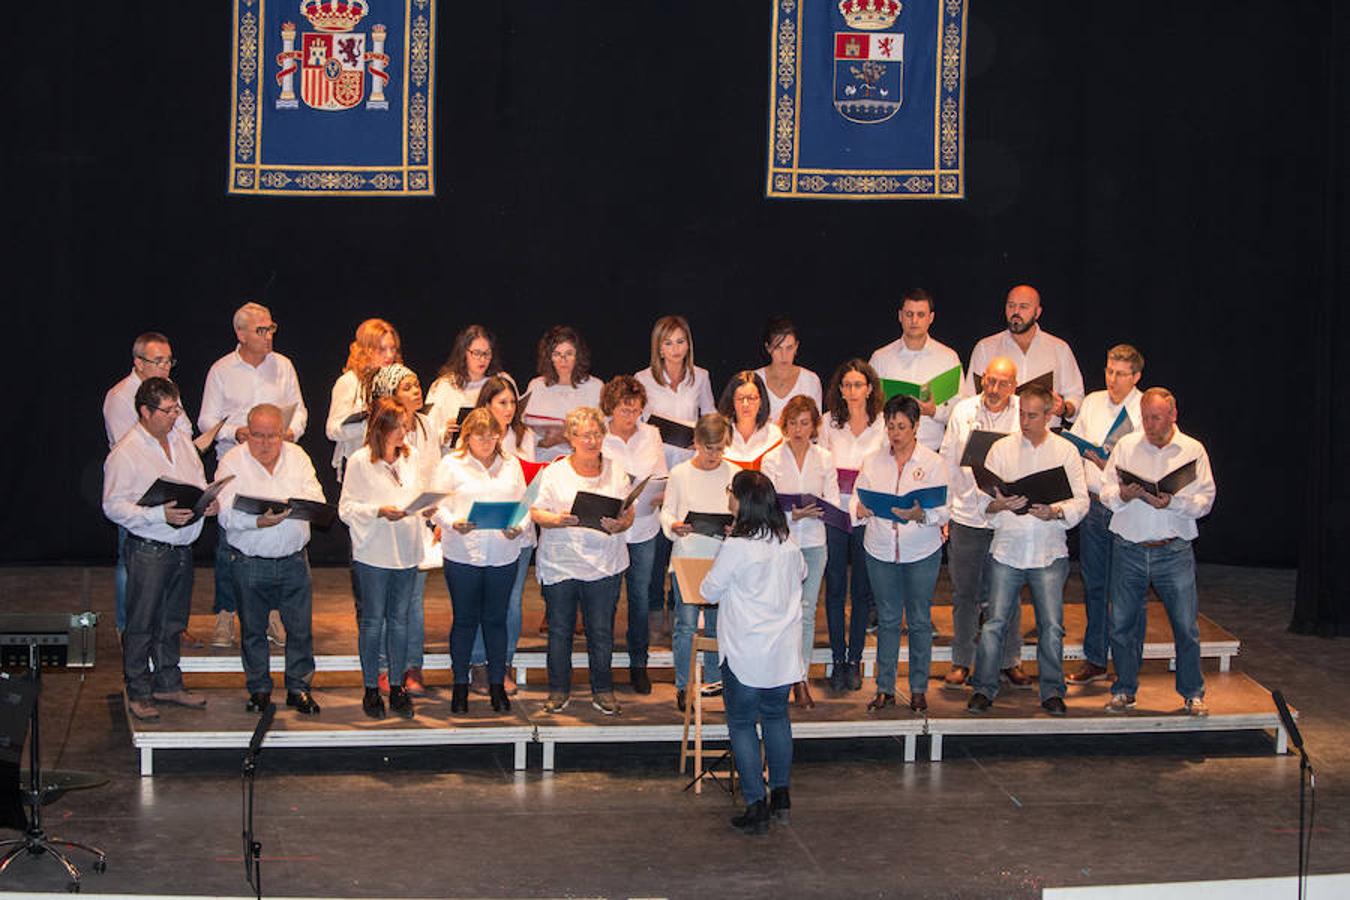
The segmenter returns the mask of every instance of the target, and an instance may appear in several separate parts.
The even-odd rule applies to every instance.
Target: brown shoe
[[[804,680],[794,684],[792,689],[794,705],[800,708],[815,708],[815,703],[810,691],[809,683]]]
[[[927,710],[928,706],[925,692],[916,692],[911,695],[909,703],[909,707],[912,711],[919,712],[923,712]]]
[[[207,706],[207,698],[184,689],[174,692],[154,692],[151,697],[156,701],[198,710],[204,710]]]
[[[487,667],[484,665],[475,665],[470,667],[470,689],[473,694],[484,696],[489,696],[489,687],[487,679]]]
[[[512,677],[509,668],[507,672],[504,676],[503,685],[505,692],[508,696],[516,696],[518,693],[518,686]]]
[[[1067,675],[1066,680],[1069,684],[1084,685],[1098,681],[1108,679],[1108,669],[1085,660],[1078,670]]]
[[[953,664],[943,680],[943,684],[944,688],[963,688],[970,676],[970,668]]]
[[[151,701],[147,700],[136,700],[128,698],[127,703],[128,709],[133,717],[140,721],[149,722],[154,722],[159,721],[160,717],[159,711]]]
[[[1002,674],[1013,687],[1021,689],[1029,689],[1035,686],[1035,679],[1026,674],[1020,665],[1015,665],[1002,670]]]
[[[422,697],[426,696],[426,690],[421,667],[412,667],[405,672],[403,680],[404,689],[411,695],[415,697]]]

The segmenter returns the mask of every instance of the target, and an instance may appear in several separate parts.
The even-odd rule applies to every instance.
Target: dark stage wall
[[[1182,427],[1208,443],[1221,493],[1197,549],[1207,561],[1294,564],[1305,492],[1298,447],[1309,435],[1312,309],[1338,279],[1344,166],[1333,150],[1333,35],[1346,15],[1340,3],[1125,4],[976,0],[971,11],[965,202],[767,202],[764,197],[769,0],[714,4],[584,2],[440,3],[436,197],[423,201],[235,199],[224,196],[229,84],[229,4],[120,3],[89,16],[80,4],[27,4],[13,33],[47,37],[24,41],[5,78],[22,125],[4,140],[10,195],[11,434],[0,471],[7,504],[0,540],[0,561],[111,560],[115,536],[97,508],[105,445],[99,410],[104,391],[128,370],[130,340],[146,328],[167,332],[181,361],[177,375],[194,414],[207,366],[233,345],[230,312],[246,298],[268,303],[282,327],[276,347],[296,361],[313,422],[302,442],[332,486],[321,420],[356,322],[380,314],[401,328],[407,358],[428,385],[459,327],[478,320],[500,333],[509,370],[528,377],[538,332],[557,320],[583,328],[602,377],[644,365],[651,321],[669,311],[691,318],[700,361],[720,384],[733,370],[756,362],[764,314],[789,311],[806,334],[801,361],[827,377],[836,362],[895,338],[898,289],[923,284],[939,298],[935,335],[967,358],[975,340],[1002,327],[1002,299],[1010,284],[1028,280],[1043,291],[1046,329],[1072,342],[1091,390],[1100,388],[1104,349],[1124,339],[1148,356],[1144,385],[1165,384],[1179,394]],[[335,540],[316,540],[315,559],[337,560]]]

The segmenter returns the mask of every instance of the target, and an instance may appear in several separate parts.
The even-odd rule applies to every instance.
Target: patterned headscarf
[[[416,377],[413,371],[399,362],[381,367],[375,374],[372,381],[372,402],[383,397],[389,397],[393,395],[403,380],[410,375]]]

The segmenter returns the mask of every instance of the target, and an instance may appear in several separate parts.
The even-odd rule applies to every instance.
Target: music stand
[[[42,782],[40,755],[39,706],[42,666],[47,665],[56,668],[91,666],[93,657],[93,629],[98,617],[93,612],[74,615],[48,614],[0,614],[0,664],[14,666],[23,662],[28,670],[28,679],[6,678],[5,691],[11,691],[22,704],[31,698],[31,711],[28,717],[29,754],[29,786],[17,792],[32,810],[22,837],[0,842],[0,849],[9,848],[0,859],[0,874],[4,873],[12,862],[25,852],[33,856],[48,856],[61,865],[71,880],[68,886],[70,891],[79,891],[81,872],[61,848],[81,850],[96,856],[92,867],[99,873],[106,871],[106,854],[101,849],[79,842],[49,836],[43,828],[41,810],[44,798],[49,792]],[[10,746],[22,750],[23,736],[21,727]],[[74,660],[70,656],[71,645],[81,651]]]

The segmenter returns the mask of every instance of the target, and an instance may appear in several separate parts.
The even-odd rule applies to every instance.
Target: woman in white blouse
[[[445,449],[455,447],[458,416],[460,408],[473,408],[487,378],[501,374],[501,367],[497,357],[497,342],[494,334],[481,325],[475,324],[466,327],[455,337],[450,353],[427,392],[426,400],[431,406],[430,417],[437,430],[438,438]]]
[[[765,456],[761,471],[771,480],[778,494],[812,495],[837,508],[841,504],[837,475],[830,453],[815,442],[822,418],[814,400],[803,395],[791,398],[785,405],[779,423],[785,435],[784,442]],[[799,503],[787,512],[787,516],[793,538],[801,550],[807,565],[807,571],[802,588],[802,654],[808,676],[814,644],[816,616],[821,582],[827,560],[826,537],[827,527],[823,520],[824,508],[817,503]],[[794,701],[798,706],[814,707],[808,680],[806,674],[793,691]]]
[[[751,833],[765,833],[771,819],[787,823],[790,809],[789,783],[792,752],[792,736],[787,704],[788,686],[804,679],[804,666],[800,650],[802,581],[806,574],[806,562],[790,534],[772,485],[762,472],[738,471],[730,488],[730,504],[736,520],[700,590],[704,599],[719,606],[721,623],[718,640],[729,737],[747,806],[745,813],[730,820],[734,828]],[[768,767],[768,803],[760,758]],[[762,758],[756,722],[763,736]]]
[[[472,647],[481,630],[485,646],[490,701],[494,711],[509,710],[511,705],[504,686],[508,650],[507,615],[521,547],[522,526],[514,523],[504,528],[479,528],[469,515],[475,502],[519,502],[525,494],[525,481],[518,462],[501,454],[502,425],[485,409],[479,408],[468,414],[460,430],[459,448],[440,461],[437,487],[452,494],[441,505],[435,518],[443,533],[444,572],[454,614],[449,640],[454,682],[452,692],[451,713],[467,713]]]
[[[782,433],[777,424],[769,421],[769,404],[763,380],[754,372],[745,369],[733,376],[725,387],[719,399],[718,410],[731,424],[730,440],[725,452],[725,459],[742,468],[759,469],[764,455],[782,441]]]
[[[528,401],[524,416],[524,423],[537,431],[536,454],[539,461],[548,462],[567,454],[569,450],[564,434],[563,421],[570,411],[579,407],[598,407],[603,382],[590,374],[590,355],[588,347],[578,332],[570,326],[559,325],[548,328],[537,344],[537,376],[530,381],[526,391]]]
[[[657,538],[661,531],[659,512],[667,470],[659,430],[640,421],[647,397],[642,384],[633,376],[619,375],[610,380],[602,391],[601,410],[610,418],[602,452],[625,472],[634,484],[648,478],[653,479],[635,503],[634,523],[626,534],[629,563],[625,573],[627,604],[626,646],[629,657],[631,685],[637,694],[651,694],[651,683],[646,670],[649,646],[648,618],[654,580],[653,571]]]
[[[756,371],[766,384],[770,419],[777,421],[785,404],[794,396],[805,395],[814,400],[819,408],[823,405],[820,379],[817,374],[796,364],[795,359],[800,347],[800,339],[793,321],[782,314],[768,317],[763,332],[762,347],[770,362]]]
[[[539,472],[540,490],[530,513],[540,532],[536,566],[546,604],[549,628],[547,662],[550,692],[543,711],[558,714],[570,703],[572,668],[573,627],[579,607],[584,620],[593,708],[605,715],[616,715],[620,710],[614,697],[612,675],[613,625],[622,574],[629,563],[624,533],[633,523],[635,510],[630,506],[616,517],[601,517],[597,524],[585,525],[571,511],[580,491],[621,499],[628,495],[628,478],[620,466],[601,455],[606,426],[599,408],[583,406],[566,413],[562,431],[573,452],[567,457]]]
[[[856,491],[852,501],[855,513],[864,521],[866,563],[878,610],[876,681],[876,693],[867,708],[874,711],[895,705],[895,686],[903,615],[909,638],[909,707],[918,713],[927,710],[926,692],[932,652],[931,602],[941,562],[942,528],[951,513],[946,496],[949,480],[947,463],[936,453],[916,441],[921,409],[914,397],[898,395],[886,402],[883,413],[889,445],[866,457],[856,484],[858,490],[867,489],[899,497],[924,488],[943,488],[942,502],[925,509],[917,500],[906,508],[872,509],[864,505]]]
[[[694,428],[695,456],[677,465],[671,470],[661,509],[661,524],[666,537],[673,542],[672,558],[714,558],[720,546],[719,538],[697,532],[687,520],[690,513],[729,515],[728,490],[737,468],[723,459],[724,448],[729,438],[730,426],[719,413],[701,416]],[[677,708],[684,710],[694,632],[697,628],[701,606],[683,601],[677,581],[672,579],[675,610],[672,645],[674,662]],[[705,655],[704,668],[707,694],[720,692],[720,683],[713,674],[718,664],[716,654],[710,652]],[[711,637],[716,635],[716,607],[706,607],[704,611],[704,635]]]
[[[873,595],[869,582],[863,547],[864,530],[855,516],[851,536],[835,529],[827,529],[826,609],[832,656],[830,686],[834,691],[861,690],[861,660]],[[827,394],[827,420],[819,436],[819,445],[830,451],[838,476],[841,504],[850,510],[853,486],[864,458],[887,444],[882,412],[884,397],[878,376],[866,361],[855,358],[840,365],[833,374]],[[850,593],[850,563],[851,567],[851,613],[846,624],[845,605]]]
[[[400,337],[394,327],[384,319],[372,318],[364,321],[357,327],[344,370],[332,388],[325,430],[327,438],[336,443],[332,460],[338,480],[342,480],[345,463],[349,456],[362,446],[366,431],[366,420],[343,424],[348,417],[368,412],[370,378],[382,366],[402,361]]]
[[[486,379],[478,394],[476,408],[486,409],[503,430],[501,453],[508,460],[534,461],[535,435],[520,420],[515,383],[504,372]],[[520,548],[506,619],[507,643],[506,672],[503,683],[507,694],[513,696],[517,693],[517,686],[511,674],[514,655],[522,624],[522,606],[523,590],[535,544],[535,526],[528,520],[518,541]],[[473,646],[470,670],[470,688],[473,693],[488,694],[487,657],[481,628]]]
[[[383,635],[387,639],[391,672],[405,672],[407,619],[423,549],[421,533],[425,528],[422,516],[403,512],[420,492],[417,475],[417,451],[405,444],[405,411],[391,398],[381,400],[370,418],[365,445],[349,458],[339,503],[339,516],[348,526],[352,536],[354,579],[359,589],[359,649],[364,689],[362,708],[371,718],[382,718],[386,712],[378,685],[379,663]],[[389,709],[407,719],[413,716],[412,699],[401,684],[390,683]]]

